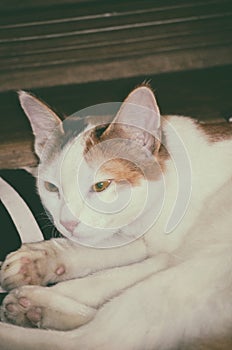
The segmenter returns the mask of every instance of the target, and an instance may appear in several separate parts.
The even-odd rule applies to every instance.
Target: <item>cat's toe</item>
[[[35,250],[33,251],[22,246],[24,248],[21,248],[17,251],[8,255],[6,259],[3,263],[1,267],[1,284],[4,289],[9,290],[19,287],[23,285],[40,285],[46,283],[45,279],[46,263],[46,250]]]
[[[42,308],[38,306],[33,304],[33,303],[28,297],[24,296],[23,289],[18,288],[7,295],[3,302],[1,309],[1,321],[18,325],[26,327],[40,327],[40,323],[42,318]]]

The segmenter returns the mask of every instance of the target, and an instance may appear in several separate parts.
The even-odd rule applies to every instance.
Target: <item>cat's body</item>
[[[57,228],[71,239],[75,238],[86,245],[109,248],[99,249],[79,245],[71,240],[58,239],[25,246],[8,257],[3,265],[1,280],[4,287],[12,291],[5,300],[2,312],[2,319],[16,324],[53,329],[52,331],[20,328],[7,324],[0,324],[1,350],[58,349],[144,350],[191,349],[223,349],[230,344],[232,325],[232,260],[231,256],[232,246],[232,129],[229,124],[211,127],[196,122],[189,118],[169,116],[160,121],[159,111],[151,90],[146,87],[140,87],[132,92],[121,108],[113,123],[97,132],[87,129],[82,138],[78,140],[64,136],[59,121],[49,109],[30,95],[21,93],[21,103],[31,122],[36,139],[35,148],[41,160],[38,185],[41,198],[53,217]],[[124,215],[106,213],[96,214],[93,208],[99,198],[110,207],[115,189],[119,198],[126,198],[129,183],[130,187],[131,202],[125,210]],[[59,142],[55,144],[59,150],[58,155],[50,157],[56,152],[50,148],[41,156],[47,136],[37,118],[50,120],[44,129],[50,131],[58,127]],[[81,164],[79,181],[83,197],[76,195],[74,189],[76,178],[76,163]],[[61,282],[51,287],[29,286],[16,288],[25,284],[45,285],[56,282]],[[122,124],[129,123],[132,115],[138,118],[129,129]],[[97,192],[96,186],[105,186],[105,190]],[[140,213],[141,203],[146,205],[144,212]],[[111,147],[103,145],[110,140]],[[94,182],[91,178],[91,172],[95,174]],[[130,140],[125,145],[121,139]],[[148,198],[144,195],[148,187]],[[132,144],[134,151],[130,153]]]

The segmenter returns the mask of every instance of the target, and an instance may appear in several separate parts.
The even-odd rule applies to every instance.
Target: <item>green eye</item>
[[[105,180],[107,181],[103,181],[96,183],[92,186],[92,190],[95,192],[101,192],[105,190],[107,188],[108,188],[111,183],[111,180]]]
[[[47,191],[52,192],[57,192],[58,194],[59,190],[54,184],[53,184],[49,182],[45,181],[44,184],[45,187]]]

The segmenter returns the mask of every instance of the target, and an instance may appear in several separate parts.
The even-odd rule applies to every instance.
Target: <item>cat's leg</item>
[[[101,271],[83,278],[62,282],[50,287],[54,292],[76,300],[84,304],[97,309],[110,300],[135,284],[143,280],[149,276],[157,273],[169,267],[172,259],[168,254],[162,253],[154,257],[146,259],[142,262],[126,266],[113,268],[111,269]]]
[[[92,321],[79,329],[76,334],[76,344],[81,348],[91,350],[98,349],[105,350],[109,349],[114,350],[121,348],[125,350],[139,349],[150,350],[157,350],[178,349],[178,346],[184,342],[187,350],[187,344],[198,344],[211,339],[215,339],[221,335],[226,338],[231,336],[232,316],[231,287],[232,283],[231,270],[231,247],[226,246],[220,252],[210,247],[209,254],[198,256],[194,259],[152,275],[128,289],[101,307]]]
[[[52,287],[28,286],[23,286],[12,291],[8,295],[4,300],[1,312],[1,321],[10,322],[17,325],[62,330],[69,330],[77,327],[87,322],[94,317],[97,308],[101,307],[106,302],[113,298],[123,291],[152,274],[161,270],[168,266],[169,258],[167,254],[161,254],[156,257],[148,259],[142,262],[128,266],[111,269],[83,278],[62,282]]]
[[[1,319],[3,322],[12,323],[16,325],[27,327],[35,327],[40,328],[62,330],[64,331],[76,328],[91,320],[96,313],[96,309],[83,304],[63,295],[55,293],[51,288],[38,286],[23,286],[11,291],[5,298],[0,310]]]
[[[148,255],[146,246],[143,239],[139,239],[127,245],[118,248],[106,249],[97,249],[85,247],[66,239],[52,239],[49,241],[45,241],[37,243],[27,244],[23,244],[20,249],[8,255],[2,265],[0,278],[2,287],[8,290],[24,285],[46,285],[78,277],[82,277],[97,271],[117,266],[122,266],[144,260]]]

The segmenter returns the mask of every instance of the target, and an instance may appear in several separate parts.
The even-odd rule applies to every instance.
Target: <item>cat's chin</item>
[[[79,230],[73,233],[67,232],[69,231],[63,230],[59,233],[66,238],[71,240],[78,244],[85,246],[96,248],[110,248],[120,246],[127,244],[136,239],[136,237],[132,237],[128,236],[118,229],[119,230],[115,230],[109,229],[111,230],[103,229],[105,230],[98,229],[94,229],[94,233],[93,231],[89,232],[88,233],[86,229],[83,233]]]

